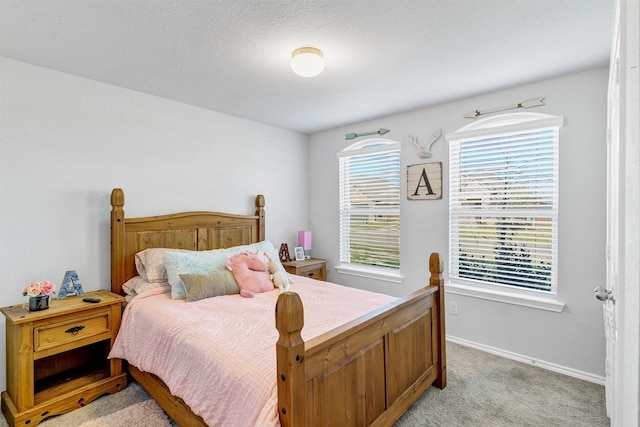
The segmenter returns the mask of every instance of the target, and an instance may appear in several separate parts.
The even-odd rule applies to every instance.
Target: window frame
[[[355,142],[341,150],[336,156],[339,160],[339,228],[340,262],[335,271],[340,273],[362,277],[398,283],[402,283],[404,278],[400,271],[400,218],[401,194],[401,142],[380,138],[370,138]],[[355,211],[359,210],[344,206],[349,184],[344,182],[345,177],[343,163],[346,159],[363,156],[374,156],[381,153],[393,153],[397,160],[397,168],[395,172],[398,180],[397,201],[397,207],[371,207],[365,209],[371,212],[380,212],[386,215],[397,215],[398,221],[397,237],[398,267],[387,267],[353,262],[349,262],[350,240],[345,241],[343,219],[345,215],[349,215],[348,211]],[[350,197],[350,189],[348,192]]]
[[[559,159],[559,131],[565,121],[563,117],[539,113],[521,112],[495,115],[478,120],[447,135],[446,139],[449,144],[449,183],[450,187],[449,200],[449,282],[447,291],[451,293],[559,312],[563,310],[564,304],[558,300],[557,272],[558,268],[557,248],[558,228]],[[530,289],[515,285],[503,284],[457,277],[456,273],[459,269],[458,258],[461,249],[454,243],[460,239],[455,233],[457,229],[455,225],[460,211],[457,196],[457,174],[462,173],[453,159],[455,148],[464,140],[479,140],[508,135],[516,135],[534,131],[551,129],[555,132],[554,151],[555,172],[554,176],[555,202],[551,208],[543,210],[543,216],[552,217],[552,225],[551,286],[549,290]],[[517,214],[523,214],[525,209]],[[486,214],[487,219],[491,216]]]

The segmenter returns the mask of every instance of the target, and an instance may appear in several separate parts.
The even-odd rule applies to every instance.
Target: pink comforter
[[[222,296],[188,303],[184,300],[170,300],[170,293],[156,288],[135,297],[125,308],[121,327],[110,356],[125,359],[141,370],[155,374],[164,380],[173,395],[181,397],[209,426],[278,426],[275,343],[279,337],[275,326],[275,306],[279,290],[258,294],[253,298],[244,298],[239,295]],[[392,297],[296,276],[292,276],[296,281],[290,289],[300,295],[304,305],[305,323],[302,333],[303,339],[308,340],[396,299]]]

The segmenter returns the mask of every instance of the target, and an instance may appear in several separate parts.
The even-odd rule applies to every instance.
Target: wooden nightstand
[[[301,261],[290,261],[282,263],[285,269],[288,273],[311,278],[322,281],[326,281],[326,259],[311,258]]]
[[[7,390],[1,393],[1,408],[10,426],[33,426],[50,416],[62,414],[81,407],[106,393],[114,393],[127,387],[126,374],[122,373],[121,360],[107,358],[120,325],[123,297],[111,292],[102,290],[86,293],[82,296],[70,296],[63,300],[51,299],[49,310],[30,312],[21,304],[0,309],[6,317],[6,344]],[[95,303],[82,302],[85,297],[99,298],[101,302]]]

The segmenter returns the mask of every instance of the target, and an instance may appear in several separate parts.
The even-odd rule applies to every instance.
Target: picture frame
[[[305,260],[305,256],[304,249],[303,247],[294,247],[295,262],[296,261],[301,261]]]
[[[407,166],[407,200],[433,200],[442,199],[442,162],[433,162],[429,163],[416,164]]]

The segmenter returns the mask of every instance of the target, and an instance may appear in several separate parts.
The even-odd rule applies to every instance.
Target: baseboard
[[[569,376],[601,385],[605,385],[605,377],[599,376],[589,373],[564,366],[533,358],[490,346],[447,335],[446,339],[450,342],[482,351],[513,360]]]

